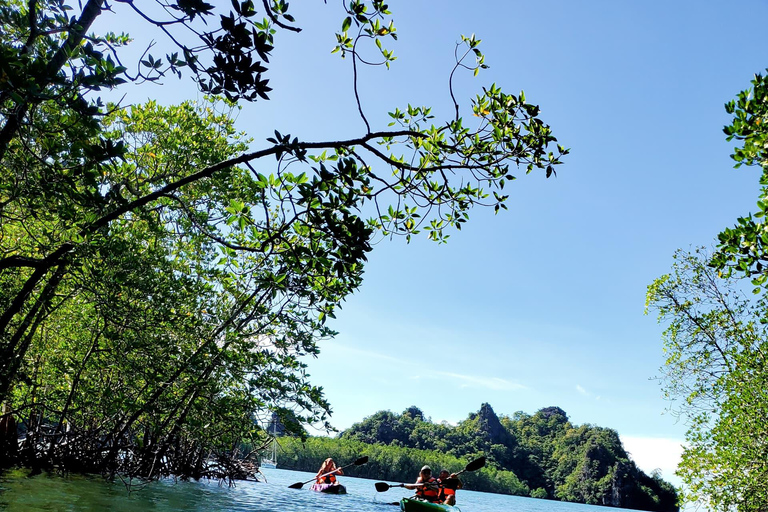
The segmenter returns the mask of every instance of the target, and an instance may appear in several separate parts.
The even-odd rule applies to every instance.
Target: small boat
[[[316,483],[311,486],[311,490],[328,494],[347,494],[345,486],[337,483],[329,484],[322,484]]]
[[[265,457],[261,459],[260,464],[260,468],[276,469],[277,467],[276,452],[277,454],[276,429],[276,423],[273,429],[273,436],[272,441],[271,452],[270,457]]]
[[[458,507],[409,498],[403,498],[400,502],[400,510],[403,512],[461,512]]]
[[[271,453],[271,456],[262,458],[260,462],[260,468],[277,469],[276,452],[276,440],[273,438]]]

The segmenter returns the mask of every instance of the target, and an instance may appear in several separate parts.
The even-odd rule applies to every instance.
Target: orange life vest
[[[322,484],[332,484],[336,483],[337,480],[334,474],[333,474],[318,478],[317,479],[317,483]]]
[[[439,497],[439,492],[436,487],[425,485],[423,485],[416,489],[416,495],[429,501],[437,501]],[[429,483],[437,483],[437,478],[432,477],[426,482],[420,482],[424,484]]]
[[[452,489],[441,485],[440,490],[440,499],[445,502],[446,497],[450,495],[455,495],[456,493],[455,489]],[[442,484],[442,481],[439,482]]]

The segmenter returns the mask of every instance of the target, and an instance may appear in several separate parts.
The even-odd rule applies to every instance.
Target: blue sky
[[[389,1],[400,40],[391,46],[399,57],[391,69],[364,69],[360,81],[363,105],[375,130],[387,126],[387,112],[408,104],[433,106],[439,120],[451,115],[447,84],[455,44],[461,34],[477,34],[490,68],[476,77],[460,77],[457,95],[465,107],[480,88],[494,82],[510,93],[525,90],[528,101],[541,105],[543,120],[551,125],[560,142],[572,150],[554,178],[518,173],[519,179],[509,185],[508,212],[474,211],[467,226],[442,246],[426,241],[384,240],[371,252],[362,289],[347,301],[332,326],[341,334],[323,345],[319,359],[308,361],[313,383],[323,386],[333,406],[333,424],[340,430],[383,408],[398,412],[413,404],[434,420],[456,423],[488,401],[498,414],[529,413],[553,404],[564,409],[575,424],[589,423],[616,429],[640,466],[648,472],[658,467],[669,480],[686,426],[667,413],[658,383],[652,380],[663,361],[661,330],[654,317],[643,315],[646,285],[669,269],[675,249],[712,244],[719,231],[753,209],[759,185],[757,171],[733,170],[722,128],[729,120],[722,105],[748,86],[752,75],[767,68],[763,21],[768,18],[767,1],[719,2],[425,1]],[[308,140],[340,139],[365,132],[352,98],[350,61],[329,54],[342,19],[338,1],[291,2],[302,34],[279,33],[270,76],[273,100],[244,106],[237,125],[255,137],[254,149],[275,129]],[[197,96],[194,90],[171,79],[164,87],[129,88],[128,102],[141,102],[149,95],[167,103]],[[131,32],[131,19],[123,16],[104,17],[101,27]]]

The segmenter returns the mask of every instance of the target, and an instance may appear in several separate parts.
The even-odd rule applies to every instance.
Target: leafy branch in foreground
[[[504,185],[515,178],[513,168],[540,169],[549,177],[566,152],[523,95],[509,95],[492,85],[472,101],[473,127],[460,117],[435,125],[430,107],[409,107],[391,112],[392,126],[345,140],[309,141],[276,132],[261,149],[247,150],[251,141],[235,131],[227,103],[214,100],[165,108],[153,103],[126,109],[92,99],[99,87],[117,88],[124,80],[147,80],[188,66],[204,91],[226,94],[229,100],[267,98],[261,62],[267,62],[278,28],[296,29],[284,3],[267,5],[265,18],[256,23],[254,2],[235,2],[235,13],[220,16],[220,29],[197,32],[200,19],[214,15],[214,5],[184,2],[169,3],[170,20],[155,20],[128,1],[110,4],[136,13],[183,51],[165,64],[145,53],[140,76],[129,77],[117,54],[128,36],[85,34],[107,5],[91,0],[71,19],[59,2],[10,3],[0,9],[7,30],[0,37],[8,79],[0,82],[2,185],[0,192],[0,340],[0,398],[27,432],[20,454],[7,454],[27,464],[153,477],[170,474],[196,477],[244,474],[229,464],[244,438],[255,447],[267,441],[258,423],[274,410],[295,434],[307,423],[326,422],[331,409],[320,388],[310,385],[300,356],[318,354],[318,342],[334,334],[325,324],[343,300],[360,286],[365,259],[376,237],[425,233],[433,240],[446,242],[449,228],[461,228],[473,206],[505,207]],[[394,57],[380,42],[396,32],[385,3],[353,2],[344,8],[342,51],[358,52],[358,43],[372,41],[389,63]],[[484,65],[474,37],[461,39],[469,50],[457,59],[457,68]],[[184,29],[205,43],[193,52],[174,31]],[[356,81],[358,60],[355,56],[355,91],[360,115],[365,120]],[[355,37],[345,35],[353,22],[361,29]],[[462,63],[471,54],[475,65]]]
[[[732,155],[737,168],[743,165],[760,167],[762,171],[757,213],[739,218],[735,226],[719,233],[717,251],[711,256],[701,249],[691,253],[678,252],[672,274],[657,279],[649,288],[647,303],[658,311],[660,320],[669,324],[664,333],[667,359],[661,373],[668,398],[680,400],[678,412],[691,423],[686,435],[687,443],[678,472],[686,484],[684,500],[704,504],[713,510],[762,511],[768,501],[768,469],[765,464],[768,431],[765,427],[768,375],[766,336],[768,312],[764,291],[768,282],[768,226],[764,223],[768,199],[768,129],[768,80],[759,74],[754,77],[750,88],[738,94],[738,98],[726,104],[726,111],[734,117],[724,130],[728,139],[742,142]],[[750,279],[754,296],[750,298],[742,294],[746,284],[740,278]]]
[[[685,483],[684,501],[704,503],[713,510],[758,511],[768,500],[767,469],[764,461],[768,431],[764,419],[768,411],[768,361],[767,305],[764,297],[754,298],[744,295],[738,279],[722,276],[712,265],[708,253],[701,248],[689,253],[678,251],[672,273],[659,278],[649,287],[647,304],[659,312],[659,320],[668,324],[664,334],[666,360],[662,372],[662,381],[667,398],[679,401],[675,413],[685,418],[689,425],[686,435],[687,444],[677,471]]]
[[[734,116],[732,123],[724,128],[728,140],[742,141],[743,146],[735,148],[732,156],[736,169],[743,165],[760,167],[762,171],[760,179],[761,188],[757,203],[758,210],[756,214],[738,218],[736,226],[724,230],[719,235],[718,252],[712,257],[712,264],[729,276],[734,271],[752,279],[756,294],[768,284],[768,225],[764,222],[768,205],[768,78],[757,73],[752,81],[752,87],[740,93],[737,100],[733,100],[726,104],[726,111]]]

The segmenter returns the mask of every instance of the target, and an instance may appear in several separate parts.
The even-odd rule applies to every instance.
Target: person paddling
[[[322,464],[316,476],[316,480],[317,484],[324,484],[333,485],[337,483],[336,475],[343,475],[343,469],[337,467],[333,459],[329,457]]]
[[[425,501],[434,502],[439,501],[439,497],[438,482],[436,478],[432,477],[431,473],[431,469],[427,464],[421,468],[419,476],[414,484],[406,484],[402,485],[407,489],[416,490],[416,497]]]
[[[451,505],[452,506],[456,504],[456,490],[463,488],[463,482],[458,478],[456,473],[449,474],[448,470],[442,469],[439,474],[438,481],[441,484],[438,497],[439,501],[447,505]],[[444,485],[447,479],[452,479],[456,485],[452,485],[449,487]]]

